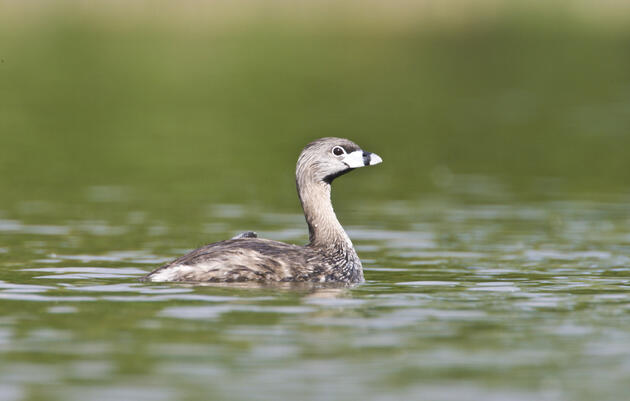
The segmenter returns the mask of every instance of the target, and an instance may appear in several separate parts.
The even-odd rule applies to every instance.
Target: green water
[[[625,400],[630,379],[630,159],[630,35],[559,23],[508,22],[448,31],[375,31],[333,26],[326,29],[251,26],[227,31],[140,25],[104,26],[71,20],[0,29],[0,400],[212,399],[389,400]],[[337,212],[365,265],[366,284],[353,288],[298,289],[140,284],[141,274],[199,245],[251,229],[268,238],[303,244],[308,237],[294,190],[293,168],[299,149],[311,139],[331,135],[348,137],[383,157],[384,164],[356,171],[335,181],[333,196]]]

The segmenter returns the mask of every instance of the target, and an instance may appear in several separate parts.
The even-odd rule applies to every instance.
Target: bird
[[[326,137],[315,140],[304,147],[299,156],[296,167],[296,187],[309,232],[309,242],[302,246],[261,238],[253,231],[244,232],[230,239],[206,245],[155,269],[140,280],[148,282],[214,282],[219,283],[242,282],[302,282],[325,283],[364,283],[363,267],[351,240],[336,217],[331,200],[331,183],[337,178],[357,168],[379,164],[383,161],[377,154],[365,151],[349,139],[332,137]]]

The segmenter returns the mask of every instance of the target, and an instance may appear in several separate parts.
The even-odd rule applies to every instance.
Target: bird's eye
[[[343,148],[339,146],[335,146],[332,150],[332,152],[335,156],[339,156],[346,153],[344,149]]]

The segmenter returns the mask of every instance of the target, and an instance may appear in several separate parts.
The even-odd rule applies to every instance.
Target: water
[[[136,278],[194,245],[194,234],[180,240],[172,236],[178,224],[167,224],[137,210],[128,212],[127,222],[83,220],[57,214],[54,224],[31,224],[24,221],[38,210],[60,210],[60,205],[26,203],[2,212],[0,223],[0,359],[0,400],[210,399],[319,399],[544,400],[617,400],[625,398],[630,371],[630,209],[627,197],[617,196],[598,201],[552,200],[529,202],[499,202],[478,197],[464,202],[454,195],[444,194],[414,201],[362,202],[351,211],[339,205],[340,213],[365,265],[366,284],[349,288],[276,287],[235,285],[142,284]],[[300,214],[272,212],[245,204],[208,205],[202,236],[214,241],[244,229],[256,229],[264,236],[303,244],[307,234]]]
[[[356,21],[348,14],[302,26],[283,18],[215,25],[201,13],[189,21],[156,9],[143,17],[124,8],[108,14],[83,4],[78,10],[59,9],[55,18],[36,7],[0,16],[0,400],[392,400],[483,400],[616,401],[626,399],[630,380],[630,157],[630,68],[628,28],[578,24],[568,16],[504,14],[461,11],[472,19],[445,26],[382,24]],[[321,136],[344,136],[383,157],[383,164],[354,172],[335,181],[332,200],[364,263],[367,283],[351,288],[143,284],[136,279],[153,268],[193,248],[249,230],[276,240],[305,244],[308,234],[295,195],[293,169],[300,148]]]

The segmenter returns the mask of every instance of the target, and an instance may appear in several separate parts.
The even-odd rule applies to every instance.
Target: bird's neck
[[[353,250],[353,246],[350,239],[339,222],[333,209],[331,201],[331,185],[325,182],[305,179],[303,180],[298,179],[297,184],[298,192],[301,203],[309,229],[309,245],[319,247],[342,247],[348,250]]]

